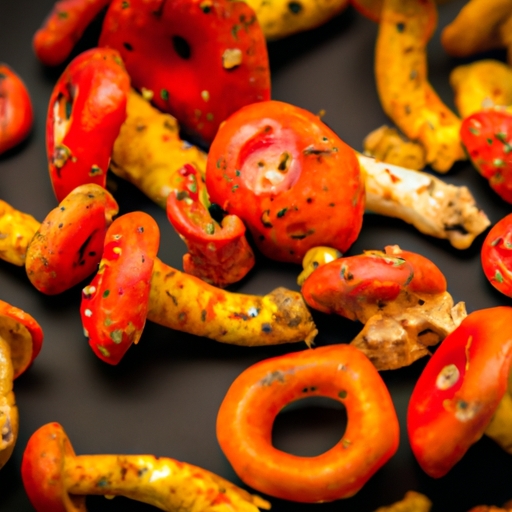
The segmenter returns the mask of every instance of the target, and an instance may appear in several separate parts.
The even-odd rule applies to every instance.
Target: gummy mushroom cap
[[[439,294],[447,291],[447,281],[441,270],[429,259],[417,253],[401,249],[398,245],[384,247],[387,255],[402,258],[412,265],[414,274],[407,286],[409,291],[417,293],[434,294]]]
[[[10,347],[13,370],[13,378],[17,378],[20,375],[28,368],[39,353],[41,349],[43,340],[43,332],[41,327],[38,323],[32,316],[20,309],[5,302],[0,300],[0,337],[6,340]]]
[[[413,267],[406,260],[393,256],[388,256],[381,252],[376,252],[339,258],[317,268],[304,282],[301,290],[305,300],[310,307],[328,313],[336,313],[350,319],[355,319],[362,304],[374,304],[380,301],[391,301],[396,299],[401,291],[410,282],[414,275]]]
[[[24,487],[31,503],[38,512],[85,512],[85,496],[71,495],[66,490],[63,479],[63,471],[66,457],[74,457],[75,453],[69,440],[60,424],[53,422],[40,427],[30,438],[23,454],[21,469],[21,474]]]
[[[60,294],[78,284],[96,271],[100,260],[106,231],[119,210],[117,202],[109,192],[98,184],[88,183],[74,188],[45,218],[27,248],[25,265],[27,276],[34,287],[39,291],[48,295]]]
[[[455,330],[447,336],[430,359],[417,382],[410,399],[407,415],[407,429],[412,450],[418,462],[426,473],[435,478],[443,477],[464,455],[470,446],[482,437],[507,390],[510,369],[512,361],[512,307],[503,306],[476,311],[467,316]]]

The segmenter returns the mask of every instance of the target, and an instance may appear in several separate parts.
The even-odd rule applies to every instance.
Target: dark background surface
[[[256,348],[232,347],[148,324],[139,345],[131,348],[120,364],[112,368],[95,357],[84,338],[79,313],[81,285],[57,297],[46,297],[31,286],[23,269],[0,261],[0,298],[30,313],[42,324],[45,336],[42,352],[29,371],[17,380],[14,387],[20,414],[20,432],[14,455],[0,473],[0,511],[33,511],[24,492],[19,472],[22,454],[29,436],[42,425],[53,420],[63,424],[77,453],[147,453],[171,457],[207,468],[241,485],[217,444],[215,433],[216,412],[231,382],[246,367],[267,357],[305,348],[303,344]],[[373,51],[377,27],[350,8],[322,28],[269,44],[274,99],[286,101],[315,112],[325,109],[324,121],[358,151],[366,134],[387,121],[378,101],[373,76]],[[434,503],[433,511],[465,511],[478,504],[500,505],[512,497],[512,458],[485,437],[471,448],[462,461],[445,477],[436,481],[425,475],[412,457],[405,430],[405,412],[412,387],[426,360],[405,369],[384,373],[402,424],[401,442],[398,452],[355,497],[328,504],[303,505],[270,498],[274,512],[369,511],[402,498],[407,489],[425,493]],[[35,123],[32,135],[24,144],[0,158],[0,198],[41,220],[56,205],[46,167],[43,129],[50,92],[62,69],[46,69],[35,59],[30,41],[52,6],[52,0],[0,1],[0,60],[10,65],[26,82],[35,106]],[[361,234],[349,254],[396,244],[431,258],[447,276],[449,289],[456,301],[465,301],[468,311],[512,302],[489,286],[480,267],[479,251],[483,235],[466,251],[456,251],[446,242],[426,237],[400,221],[367,214]],[[281,449],[304,455],[318,454],[334,445],[343,431],[343,410],[317,401],[280,413],[275,425],[274,443]],[[115,192],[122,214],[139,208],[153,214],[161,226],[162,239],[159,256],[165,262],[180,269],[184,247],[161,211],[132,186],[114,179],[118,187]],[[281,284],[298,290],[295,280],[300,268],[259,258],[256,269],[233,290],[264,294]],[[509,213],[512,207],[499,199],[468,163],[459,163],[443,179],[456,185],[467,184],[493,223]],[[462,61],[448,57],[441,48],[437,31],[429,45],[429,78],[447,104],[454,106],[448,82],[449,71]],[[350,341],[361,327],[340,318],[314,314],[320,332],[316,345]],[[87,501],[90,511],[149,511],[155,508],[123,498],[90,497]],[[440,8],[440,28],[453,19],[464,2],[454,0]],[[97,21],[89,30],[76,51],[93,45],[100,25]],[[504,60],[503,52],[493,55]]]

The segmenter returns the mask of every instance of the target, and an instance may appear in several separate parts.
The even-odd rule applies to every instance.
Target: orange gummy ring
[[[237,377],[229,389],[220,407],[217,419],[217,437],[221,448],[241,480],[253,488],[268,495],[297,502],[312,503],[347,498],[357,493],[370,478],[397,450],[399,438],[399,424],[391,397],[377,370],[365,355],[353,346],[342,344],[306,350],[264,360],[250,367]],[[338,443],[326,452],[313,457],[296,456],[277,449],[272,445],[272,428],[274,420],[283,407],[306,396],[323,396],[339,401],[345,406],[348,419],[346,430]]]

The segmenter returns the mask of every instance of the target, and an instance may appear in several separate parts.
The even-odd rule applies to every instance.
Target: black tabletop
[[[31,368],[15,382],[14,389],[20,412],[20,433],[13,456],[0,473],[0,510],[21,512],[33,510],[25,494],[20,475],[21,458],[29,436],[45,422],[61,422],[78,454],[122,453],[167,456],[209,469],[242,486],[220,449],[215,436],[216,412],[231,382],[243,369],[265,358],[306,348],[304,344],[250,348],[230,346],[147,323],[140,343],[132,348],[115,368],[100,361],[90,349],[83,334],[79,311],[81,286],[48,298],[32,287],[23,269],[0,261],[0,299],[25,310],[37,319],[45,333],[43,349]],[[324,121],[355,149],[361,150],[364,136],[387,121],[375,89],[373,57],[377,26],[350,8],[322,27],[269,44],[273,98],[294,104],[316,113],[325,110]],[[414,460],[405,431],[405,414],[411,390],[426,361],[422,359],[408,368],[381,373],[392,394],[401,424],[400,450],[355,497],[328,504],[306,505],[270,498],[274,512],[370,511],[400,499],[408,489],[424,493],[434,502],[433,510],[461,512],[479,504],[500,505],[512,497],[512,458],[486,437],[477,442],[446,477],[430,479]],[[41,221],[56,204],[47,170],[44,141],[45,117],[51,90],[63,68],[49,69],[38,62],[31,48],[31,38],[51,9],[53,0],[0,2],[0,60],[10,65],[25,81],[35,105],[35,123],[31,136],[21,146],[0,157],[0,198]],[[348,254],[395,244],[422,254],[434,261],[447,276],[448,288],[455,301],[465,301],[468,311],[512,303],[489,285],[480,267],[481,235],[468,250],[455,250],[448,242],[424,236],[402,221],[365,213],[362,232]],[[312,401],[280,414],[274,427],[274,444],[284,450],[303,455],[315,455],[334,445],[342,433],[343,411],[326,403]],[[132,186],[113,177],[121,213],[142,209],[155,217],[161,227],[160,259],[179,269],[185,247],[159,208]],[[259,256],[257,265],[243,282],[230,288],[234,291],[263,294],[280,285],[295,289],[299,266],[276,263]],[[457,164],[443,179],[457,185],[467,185],[494,224],[512,209],[491,191],[486,181],[466,162]],[[448,57],[439,43],[439,29],[429,44],[429,79],[445,102],[453,108],[453,95],[448,82],[449,71],[463,61]],[[313,313],[319,329],[317,346],[350,341],[362,326],[337,317]],[[87,497],[88,508],[95,511],[150,511],[152,507],[123,498]],[[453,19],[464,2],[455,0],[439,7],[439,28]],[[101,21],[92,24],[75,53],[95,44]],[[496,52],[495,57],[505,60],[504,53]]]

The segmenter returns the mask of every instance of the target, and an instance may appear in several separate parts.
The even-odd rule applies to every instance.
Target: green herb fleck
[[[504,281],[504,280],[503,276],[499,270],[496,270],[494,277],[494,280],[498,282],[499,283],[503,283]]]
[[[110,357],[110,352],[104,347],[100,345],[97,345],[97,347],[100,353],[105,357]]]
[[[414,276],[414,272],[412,271],[411,271],[407,279],[404,284],[404,286],[408,286],[412,280]]]
[[[187,187],[189,191],[193,193],[197,193],[197,183],[195,180],[188,183],[187,182]]]
[[[286,206],[285,208],[284,208],[277,212],[277,217],[280,218],[284,216],[288,209]]]
[[[110,290],[105,290],[103,293],[102,297],[105,298],[107,298],[109,296],[110,292]]]
[[[110,333],[110,337],[114,343],[119,344],[122,342],[123,335],[123,331],[119,329],[115,330]]]
[[[162,89],[160,92],[160,94],[161,98],[165,101],[168,101],[169,97],[169,93],[166,89]]]

